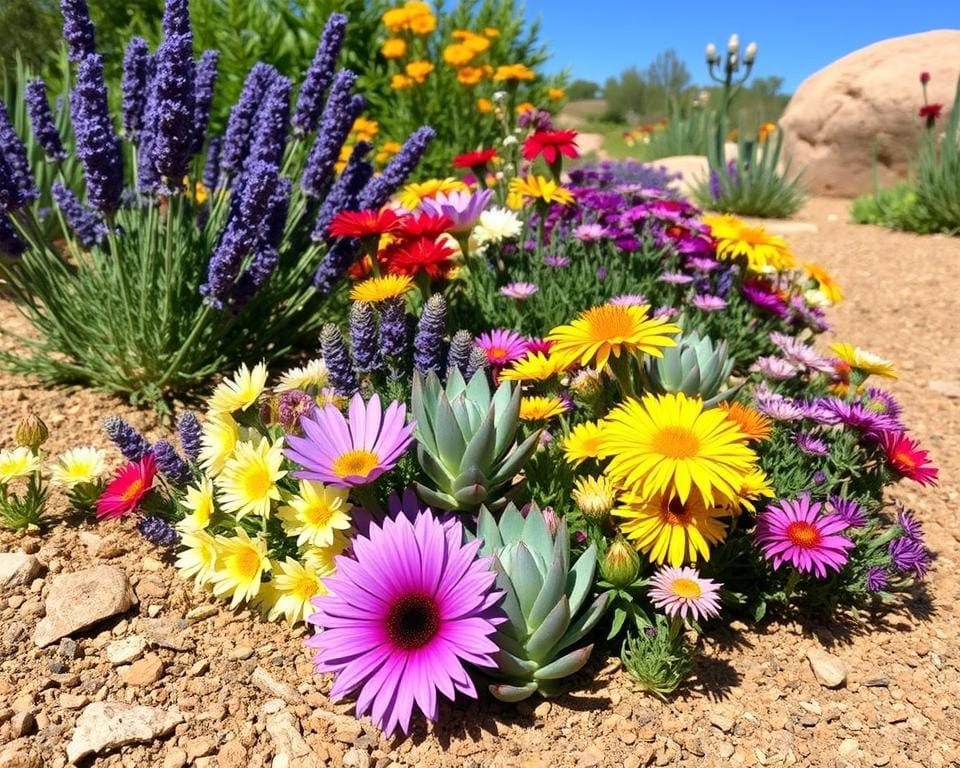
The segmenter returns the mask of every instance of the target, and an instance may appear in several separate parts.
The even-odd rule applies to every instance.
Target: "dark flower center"
[[[386,626],[389,639],[395,646],[407,650],[413,650],[423,647],[434,637],[439,627],[440,618],[438,609],[433,597],[423,594],[406,594],[397,599],[391,606],[387,615]]]

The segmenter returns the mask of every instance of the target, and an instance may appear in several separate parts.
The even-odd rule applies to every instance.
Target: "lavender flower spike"
[[[178,453],[173,445],[167,441],[161,440],[154,444],[153,449],[158,469],[166,478],[176,485],[184,485],[190,480],[191,474],[189,467]]]
[[[338,393],[348,396],[353,395],[358,389],[358,381],[347,349],[342,334],[335,324],[329,323],[322,328],[320,338],[322,354],[329,372],[330,383]]]
[[[7,167],[2,170],[2,185],[8,194],[4,195],[10,199],[6,203],[0,198],[0,205],[7,209],[20,208],[33,202],[40,196],[34,180],[25,147],[9,118],[4,102],[0,99],[0,154],[4,159]]]
[[[84,169],[88,201],[98,210],[105,213],[113,212],[119,205],[123,181],[121,144],[114,130],[108,107],[107,91],[103,79],[103,66],[101,56],[93,54],[83,59],[78,68],[76,83],[71,100],[71,117],[76,137],[76,153]]]
[[[148,89],[148,67],[150,56],[146,41],[138,36],[129,41],[125,51],[122,81],[122,126],[124,134],[131,141],[137,140],[144,126]]]
[[[393,157],[380,175],[372,179],[367,185],[360,197],[359,204],[360,209],[379,209],[389,198],[407,179],[425,153],[430,143],[436,136],[435,131],[428,126],[422,126],[410,135],[398,153]]]
[[[348,20],[346,15],[334,12],[328,19],[324,29],[313,60],[299,91],[296,108],[292,121],[297,136],[303,136],[316,130],[321,114],[323,98],[333,78],[336,62],[343,44]]]
[[[27,85],[25,91],[26,108],[34,136],[49,160],[54,161],[64,160],[67,156],[62,144],[60,136],[53,119],[48,100],[44,81],[40,79],[33,79]]]
[[[201,448],[202,428],[195,414],[189,411],[185,411],[179,417],[177,423],[177,430],[181,446],[185,454],[190,461],[197,461]]]
[[[329,295],[343,275],[359,256],[360,250],[360,242],[355,238],[340,238],[330,247],[318,266],[312,280],[313,284],[322,295]]]
[[[173,547],[179,542],[180,538],[179,533],[168,522],[157,516],[145,516],[136,524],[136,528],[141,535],[149,542],[157,546],[167,548]]]
[[[466,371],[468,365],[471,352],[476,345],[472,334],[466,330],[459,330],[452,337],[450,344],[447,362],[447,370],[456,369],[463,373]]]
[[[164,39],[156,54],[156,71],[153,86],[151,119],[157,124],[151,156],[169,192],[181,190],[194,140],[195,87],[196,67],[193,57],[193,39],[185,0],[169,0],[164,15]]]
[[[289,106],[292,83],[288,78],[278,75],[272,81],[257,112],[249,156],[245,166],[253,162],[261,161],[270,163],[279,167],[281,165],[286,144],[289,119]]]
[[[369,142],[358,141],[354,146],[346,165],[326,196],[319,210],[311,237],[314,242],[326,241],[330,243],[329,226],[335,216],[342,211],[357,210],[358,198],[361,191],[373,176],[373,165],[364,159],[373,147]]]
[[[188,35],[192,34],[191,29],[188,0],[166,0],[164,9],[163,20],[163,34],[164,38],[168,38],[178,35]]]
[[[66,222],[73,231],[83,247],[88,249],[99,243],[106,237],[108,230],[106,226],[98,216],[84,207],[71,190],[68,189],[58,182],[54,182],[51,189],[52,195]]]
[[[266,215],[259,223],[257,238],[257,250],[249,265],[238,280],[234,294],[234,301],[237,308],[244,306],[269,278],[279,263],[279,248],[287,216],[292,186],[292,181],[280,176],[269,202],[269,209]]]
[[[252,135],[254,118],[264,94],[272,81],[278,74],[274,68],[266,64],[259,62],[252,67],[245,80],[240,96],[231,110],[223,140],[221,163],[221,173],[232,174],[240,171],[248,154]]]
[[[321,126],[305,165],[301,180],[301,188],[310,196],[320,198],[324,196],[330,184],[335,163],[340,154],[340,150],[347,137],[358,114],[354,114],[355,107],[352,92],[357,76],[349,70],[342,70],[335,77],[323,114]]]
[[[61,0],[60,5],[64,22],[63,27],[63,36],[68,45],[68,57],[71,62],[80,62],[89,55],[96,53],[95,44],[95,31],[89,15],[89,10],[86,0]]]
[[[446,329],[446,302],[441,294],[434,294],[427,301],[423,309],[414,340],[414,361],[416,370],[425,375],[432,371],[441,374],[446,356],[444,337]]]
[[[206,161],[203,173],[202,180],[206,188],[212,192],[218,186],[220,175],[220,156],[222,144],[222,138],[219,136],[213,136],[208,143]]]
[[[373,310],[370,304],[363,302],[356,302],[351,305],[349,313],[349,322],[352,351],[356,370],[360,373],[370,373],[379,370],[382,365],[378,344],[377,326]]]
[[[144,437],[132,426],[116,415],[111,415],[104,420],[103,424],[106,435],[116,446],[128,461],[135,462],[152,452],[150,445]]]
[[[191,155],[201,152],[206,136],[214,94],[214,88],[218,75],[218,65],[220,52],[215,50],[204,51],[196,68],[194,113],[193,122],[193,140],[191,148]]]

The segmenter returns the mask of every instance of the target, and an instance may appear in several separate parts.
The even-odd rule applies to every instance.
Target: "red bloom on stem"
[[[925,85],[930,82],[931,77],[930,72],[924,71],[920,73],[920,80],[921,84]]]
[[[943,105],[939,103],[929,103],[921,106],[918,112],[919,117],[926,119],[928,124],[934,122],[942,115]]]
[[[442,235],[451,231],[454,227],[454,222],[448,217],[444,215],[428,214],[422,212],[418,214],[404,217],[396,232],[400,238],[411,239],[423,238],[435,240]]]
[[[523,157],[530,162],[541,154],[549,165],[555,163],[561,155],[571,158],[579,158],[579,151],[576,143],[577,131],[539,131],[534,133],[525,141],[523,149]]]
[[[471,169],[477,166],[481,166],[493,161],[497,156],[496,148],[492,148],[458,155],[453,159],[453,167],[459,169]]]
[[[378,211],[371,210],[353,211],[342,211],[335,216],[329,227],[329,234],[334,237],[367,237],[376,236],[395,231],[399,228],[404,217],[399,216],[394,210],[386,208]]]
[[[904,432],[883,432],[880,441],[889,463],[899,474],[922,485],[936,485],[939,471],[930,461],[928,452],[920,448],[918,442],[908,438]]]
[[[138,462],[129,463],[118,471],[115,477],[107,486],[96,503],[96,515],[99,520],[118,518],[137,507],[140,502],[152,489],[157,470],[155,459],[152,453],[148,453]]]
[[[456,252],[448,243],[422,237],[390,247],[388,256],[389,272],[396,274],[403,274],[414,276],[422,272],[432,278],[445,278],[454,265],[452,259]]]

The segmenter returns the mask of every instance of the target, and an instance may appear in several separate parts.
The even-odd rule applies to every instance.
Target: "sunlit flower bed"
[[[107,416],[104,431],[128,463],[110,477],[104,450],[81,446],[51,460],[41,455],[47,432],[39,418],[23,422],[14,448],[0,453],[0,505],[10,526],[28,528],[45,499],[47,479],[66,487],[71,504],[112,527],[133,516],[143,537],[173,552],[181,576],[233,606],[252,605],[268,619],[307,625],[318,673],[332,673],[332,697],[355,697],[358,715],[367,715],[387,733],[408,732],[415,717],[438,718],[438,700],[492,695],[506,703],[561,693],[592,658],[618,653],[638,688],[667,696],[691,674],[697,635],[735,616],[756,620],[803,606],[827,612],[888,605],[925,575],[929,559],[917,518],[884,498],[884,488],[901,480],[934,484],[938,473],[901,421],[899,403],[877,383],[897,376],[892,362],[847,343],[817,344],[841,291],[822,266],[801,263],[785,240],[730,216],[705,216],[671,190],[669,177],[650,169],[563,168],[579,155],[576,132],[555,130],[548,112],[533,109],[518,118],[494,99],[504,132],[496,147],[463,147],[447,177],[406,184],[383,205],[364,206],[362,196],[332,215],[323,235],[344,270],[330,271],[349,306],[319,332],[320,355],[281,372],[253,359],[217,383],[202,414],[179,413],[175,437],[151,443],[117,416]]]

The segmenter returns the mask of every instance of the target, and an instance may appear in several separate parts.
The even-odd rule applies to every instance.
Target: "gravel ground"
[[[565,696],[510,707],[488,700],[447,708],[438,727],[418,727],[407,740],[382,740],[369,723],[354,721],[348,704],[334,705],[327,700],[328,679],[314,677],[300,632],[265,623],[246,611],[230,612],[176,578],[172,566],[138,538],[128,520],[100,526],[64,517],[65,501],[55,493],[50,514],[58,520],[42,538],[21,539],[0,531],[0,552],[35,551],[45,570],[23,586],[0,588],[0,768],[62,767],[80,715],[91,702],[128,702],[181,713],[182,720],[167,736],[86,757],[84,765],[178,767],[185,765],[255,768],[262,766],[520,766],[524,768],[580,766],[703,765],[922,766],[960,765],[960,692],[958,618],[960,544],[956,514],[960,480],[960,363],[952,348],[959,340],[950,310],[960,286],[960,239],[915,236],[847,224],[845,200],[812,200],[797,219],[817,225],[786,235],[798,256],[830,268],[845,289],[848,299],[832,312],[837,338],[854,342],[896,361],[902,377],[890,387],[905,403],[906,419],[941,468],[941,485],[935,489],[898,488],[894,494],[918,510],[937,556],[925,594],[879,620],[823,622],[814,617],[751,628],[737,622],[710,632],[692,686],[667,703],[632,692],[615,659],[596,659]],[[115,566],[128,574],[140,604],[68,640],[39,649],[31,639],[55,574],[97,565]],[[52,427],[51,452],[82,442],[102,443],[98,422],[107,412],[120,412],[156,436],[149,413],[135,412],[114,399],[87,390],[49,391],[23,379],[0,377],[0,434],[9,434],[22,414],[37,410]],[[825,649],[846,668],[845,685],[831,689],[819,684],[806,657],[810,649]],[[7,328],[23,328],[12,305],[0,301],[0,319]],[[109,661],[123,638],[133,647],[133,665]]]

